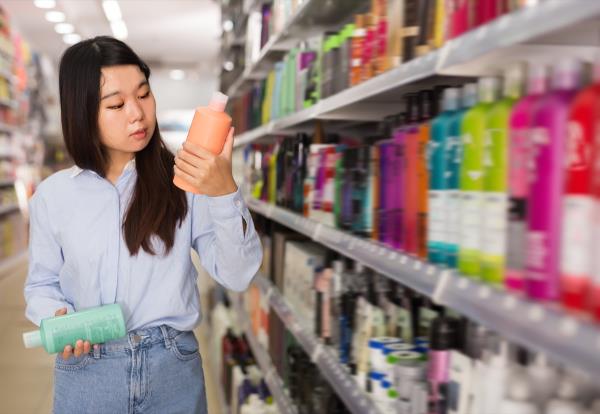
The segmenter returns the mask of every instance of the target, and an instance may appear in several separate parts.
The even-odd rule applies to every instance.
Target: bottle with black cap
[[[456,318],[445,316],[441,316],[433,320],[430,337],[430,348],[427,374],[427,378],[429,386],[429,414],[446,414],[448,396],[447,387],[449,379],[450,357],[450,351],[455,348],[458,342],[458,337],[460,329],[459,322]]]

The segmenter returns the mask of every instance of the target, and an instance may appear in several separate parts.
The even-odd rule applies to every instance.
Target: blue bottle
[[[454,148],[454,139],[450,127],[459,110],[459,102],[460,90],[456,88],[450,88],[443,91],[442,108],[442,113],[432,120],[431,126],[428,155],[429,181],[428,201],[429,205],[429,218],[427,239],[428,247],[428,257],[430,262],[438,264],[447,264],[450,238],[448,236],[449,216],[449,204],[448,199],[450,194],[448,169],[449,165],[447,158],[452,155]]]
[[[445,159],[445,175],[447,182],[447,188],[448,192],[446,210],[447,225],[446,228],[446,252],[445,257],[447,266],[451,268],[457,268],[458,264],[459,239],[460,207],[459,184],[460,186],[460,170],[462,161],[461,132],[461,127],[464,115],[477,101],[477,85],[473,83],[465,85],[462,90],[462,96],[460,100],[460,109],[453,112],[448,122],[447,155]]]

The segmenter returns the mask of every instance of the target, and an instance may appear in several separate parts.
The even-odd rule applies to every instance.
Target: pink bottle
[[[451,6],[449,8],[451,13],[449,17],[450,23],[450,38],[454,38],[459,36],[466,32],[470,29],[470,18],[471,4],[472,0],[449,0]]]
[[[186,141],[201,147],[217,155],[221,153],[228,135],[232,121],[231,117],[224,112],[228,100],[227,96],[219,92],[215,92],[212,97],[208,107],[200,107],[196,109]],[[176,176],[173,181],[175,185],[185,191],[189,192],[198,193],[190,184]]]
[[[526,240],[527,216],[527,200],[529,191],[528,172],[528,166],[531,144],[530,140],[531,122],[534,108],[547,90],[547,77],[546,68],[541,65],[531,65],[529,69],[527,89],[527,95],[518,102],[513,108],[509,122],[510,126],[509,159],[509,194],[510,200],[507,245],[507,259],[505,281],[507,289],[515,291],[524,291],[524,274],[526,254],[525,244]]]
[[[530,190],[528,201],[527,262],[526,267],[526,291],[531,298],[542,300],[558,300],[560,292],[560,243],[562,208],[562,196],[564,187],[565,167],[564,169],[567,128],[570,105],[580,84],[581,62],[570,59],[564,59],[554,67],[552,78],[552,92],[544,96],[536,106],[533,116],[531,173]]]

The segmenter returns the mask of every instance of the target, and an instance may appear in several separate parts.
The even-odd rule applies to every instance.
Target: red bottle
[[[600,179],[594,177],[599,172],[592,173],[593,163],[598,164],[598,143],[594,144],[594,138],[597,134],[597,120],[600,116],[600,62],[594,68],[594,84],[579,92],[572,104],[570,111],[567,134],[565,189],[562,201],[563,205],[561,245],[561,299],[564,306],[574,310],[584,310],[587,306],[588,293],[593,275],[595,238],[600,236],[595,227],[589,228],[594,219],[597,201],[600,196]],[[593,294],[589,303],[596,303],[595,308],[600,307],[599,294]],[[596,284],[596,290],[600,290],[600,279]]]

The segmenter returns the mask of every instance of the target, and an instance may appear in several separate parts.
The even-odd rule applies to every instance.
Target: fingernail
[[[96,345],[93,345],[94,350],[98,350],[99,349],[99,345],[98,344],[94,344]]]
[[[71,352],[72,350],[72,348],[69,344],[66,348],[67,352]]]

